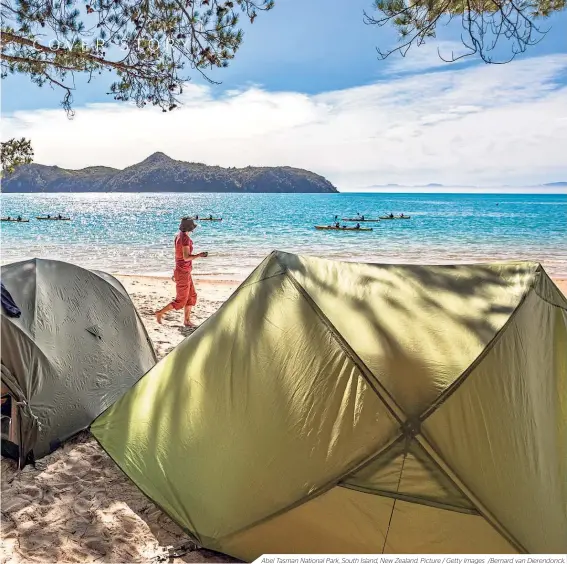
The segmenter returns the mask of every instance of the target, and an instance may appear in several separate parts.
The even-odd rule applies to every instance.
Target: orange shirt
[[[187,233],[179,231],[175,238],[175,257],[176,269],[188,272],[192,270],[192,260],[185,260],[183,257],[183,247],[189,247],[191,255],[193,252],[193,243],[191,239]]]

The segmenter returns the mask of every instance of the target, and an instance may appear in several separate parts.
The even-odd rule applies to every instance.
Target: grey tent
[[[101,413],[123,395],[157,361],[154,348],[141,320],[126,290],[115,278],[103,272],[89,271],[74,265],[52,260],[34,259],[2,266],[1,278],[22,313],[19,318],[9,317],[2,308],[1,323],[2,435],[2,454],[18,459],[21,465],[50,453],[62,442],[87,427]]]

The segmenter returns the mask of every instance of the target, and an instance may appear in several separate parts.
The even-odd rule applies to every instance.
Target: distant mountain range
[[[175,160],[158,151],[141,162],[122,170],[101,166],[95,166],[77,170],[64,169],[59,167],[34,164],[20,166],[2,181],[2,192],[20,193],[89,192],[220,192],[261,193],[334,193],[338,191],[326,178],[306,170],[284,166],[280,167],[262,167],[228,168]]]
[[[442,184],[434,183],[423,185],[405,185],[395,184],[389,183],[391,184],[379,185],[373,185],[369,187],[369,189],[376,188],[446,188],[480,188],[479,186],[465,185],[450,185],[450,186]],[[523,188],[548,187],[567,187],[567,182],[554,182],[538,185],[527,185]],[[512,187],[508,185],[502,186],[494,186],[496,187],[505,188]]]

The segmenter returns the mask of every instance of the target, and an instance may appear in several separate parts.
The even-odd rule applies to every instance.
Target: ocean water
[[[223,222],[201,222],[193,236],[196,252],[207,250],[211,255],[194,263],[195,276],[241,280],[273,249],[335,259],[391,263],[443,264],[499,261],[508,259],[539,261],[553,276],[567,276],[567,195],[420,194],[106,194],[3,194],[1,215],[30,217],[28,224],[1,223],[1,264],[35,257],[65,260],[87,267],[125,274],[170,275],[173,268],[173,241],[181,215],[222,216]],[[316,231],[314,225],[333,223],[334,216],[353,217],[359,212],[369,218],[392,212],[410,214],[411,220],[363,224],[374,228],[372,232],[350,232]],[[46,214],[71,216],[71,222],[36,221],[34,216]]]

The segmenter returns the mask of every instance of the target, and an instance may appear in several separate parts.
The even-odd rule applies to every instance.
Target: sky
[[[125,168],[160,150],[175,159],[225,166],[294,166],[309,169],[326,177],[341,190],[367,190],[383,184],[507,185],[522,186],[567,180],[567,48],[567,10],[549,19],[545,25],[550,30],[540,43],[508,65],[488,65],[474,58],[449,65],[438,58],[438,50],[446,57],[462,51],[459,24],[442,28],[437,39],[410,50],[405,58],[396,54],[382,62],[375,51],[396,44],[393,29],[364,25],[362,12],[372,8],[367,0],[278,0],[273,11],[261,14],[252,26],[246,26],[243,45],[228,69],[220,69],[211,76],[223,84],[212,86],[196,76],[186,89],[181,109],[165,114],[151,107],[141,110],[124,103],[116,103],[106,94],[110,81],[106,76],[89,83],[78,79],[74,97],[75,117],[69,121],[59,104],[63,93],[48,87],[38,88],[22,75],[2,80],[2,139],[25,136],[33,140],[36,162],[70,168],[101,165]]]

